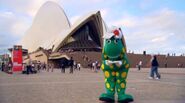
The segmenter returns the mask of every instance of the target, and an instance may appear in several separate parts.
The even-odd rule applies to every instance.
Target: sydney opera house
[[[103,42],[102,39],[103,34],[107,31],[107,27],[103,19],[102,19],[100,11],[89,12],[89,13],[84,15],[80,18],[73,24],[71,24],[66,14],[62,8],[57,3],[51,2],[46,2],[45,4],[41,6],[34,19],[32,25],[27,31],[25,35],[21,41],[22,47],[28,49],[29,53],[29,56],[24,56],[24,62],[26,62],[30,57],[32,61],[38,62],[39,61],[43,63],[45,62],[46,64],[50,63],[55,64],[55,67],[59,67],[57,66],[61,60],[65,60],[70,58],[71,56],[76,62],[80,62],[84,67],[88,65],[88,64],[98,60],[99,62],[101,59],[101,50]],[[150,61],[150,55],[136,54],[130,54],[128,52],[128,56],[131,62],[131,66],[134,67],[139,61],[143,61],[143,65],[147,66],[149,61]],[[159,58],[160,66],[164,67],[166,62],[169,66],[173,67],[177,65],[177,63],[174,63],[174,57],[169,56],[168,58],[164,55],[160,55]],[[185,61],[184,57],[181,61]],[[178,61],[178,58],[176,58],[176,61]]]
[[[82,52],[83,51],[92,51],[100,53],[102,45],[102,34],[107,31],[105,30],[107,29],[105,24],[102,19],[100,12],[101,11],[97,11],[91,12],[79,18],[72,26],[67,16],[62,8],[57,4],[53,2],[46,2],[39,10],[36,15],[33,22],[31,27],[27,31],[21,42],[23,47],[27,49],[30,53],[29,54],[32,60],[44,62],[48,63],[48,61],[60,59],[64,57],[69,59],[69,55],[63,53],[68,53],[68,51],[73,51],[73,53],[76,51]],[[26,56],[25,59],[26,61]]]

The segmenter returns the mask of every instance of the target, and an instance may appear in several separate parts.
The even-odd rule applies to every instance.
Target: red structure
[[[18,45],[15,45],[12,51],[12,61],[13,63],[12,72],[15,72],[22,71],[22,61],[23,63],[22,56],[22,46]]]

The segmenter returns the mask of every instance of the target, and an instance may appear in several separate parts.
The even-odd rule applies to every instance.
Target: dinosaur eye
[[[112,42],[110,41],[112,40],[108,39],[105,41],[109,44]]]
[[[118,39],[115,39],[114,42],[116,45],[118,43]]]

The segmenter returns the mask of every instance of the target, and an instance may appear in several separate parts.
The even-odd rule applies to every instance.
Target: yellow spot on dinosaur
[[[108,83],[106,83],[106,87],[109,89],[110,88],[110,84]]]
[[[104,71],[106,72],[104,73],[106,78],[108,78],[110,75],[108,71]]]
[[[124,78],[126,77],[127,73],[126,72],[122,72],[121,77]]]
[[[125,84],[123,83],[121,83],[121,88],[125,88]]]
[[[101,67],[102,70],[104,70],[104,64],[102,64]]]
[[[118,77],[119,76],[119,72],[116,72],[116,76]]]
[[[128,63],[125,67],[127,70],[129,68],[129,64]]]
[[[104,54],[104,58],[107,58],[107,56],[108,55]]]
[[[120,82],[119,78],[117,81],[118,85]]]
[[[112,72],[112,76],[115,76],[116,74],[116,72]]]

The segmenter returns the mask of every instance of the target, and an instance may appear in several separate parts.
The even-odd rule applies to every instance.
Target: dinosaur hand
[[[115,61],[116,66],[120,67],[122,65],[122,61]]]
[[[105,60],[106,65],[116,64],[116,65],[120,67],[122,65],[122,61],[115,61]]]
[[[109,60],[105,60],[105,64],[110,66],[112,63],[113,62]]]

